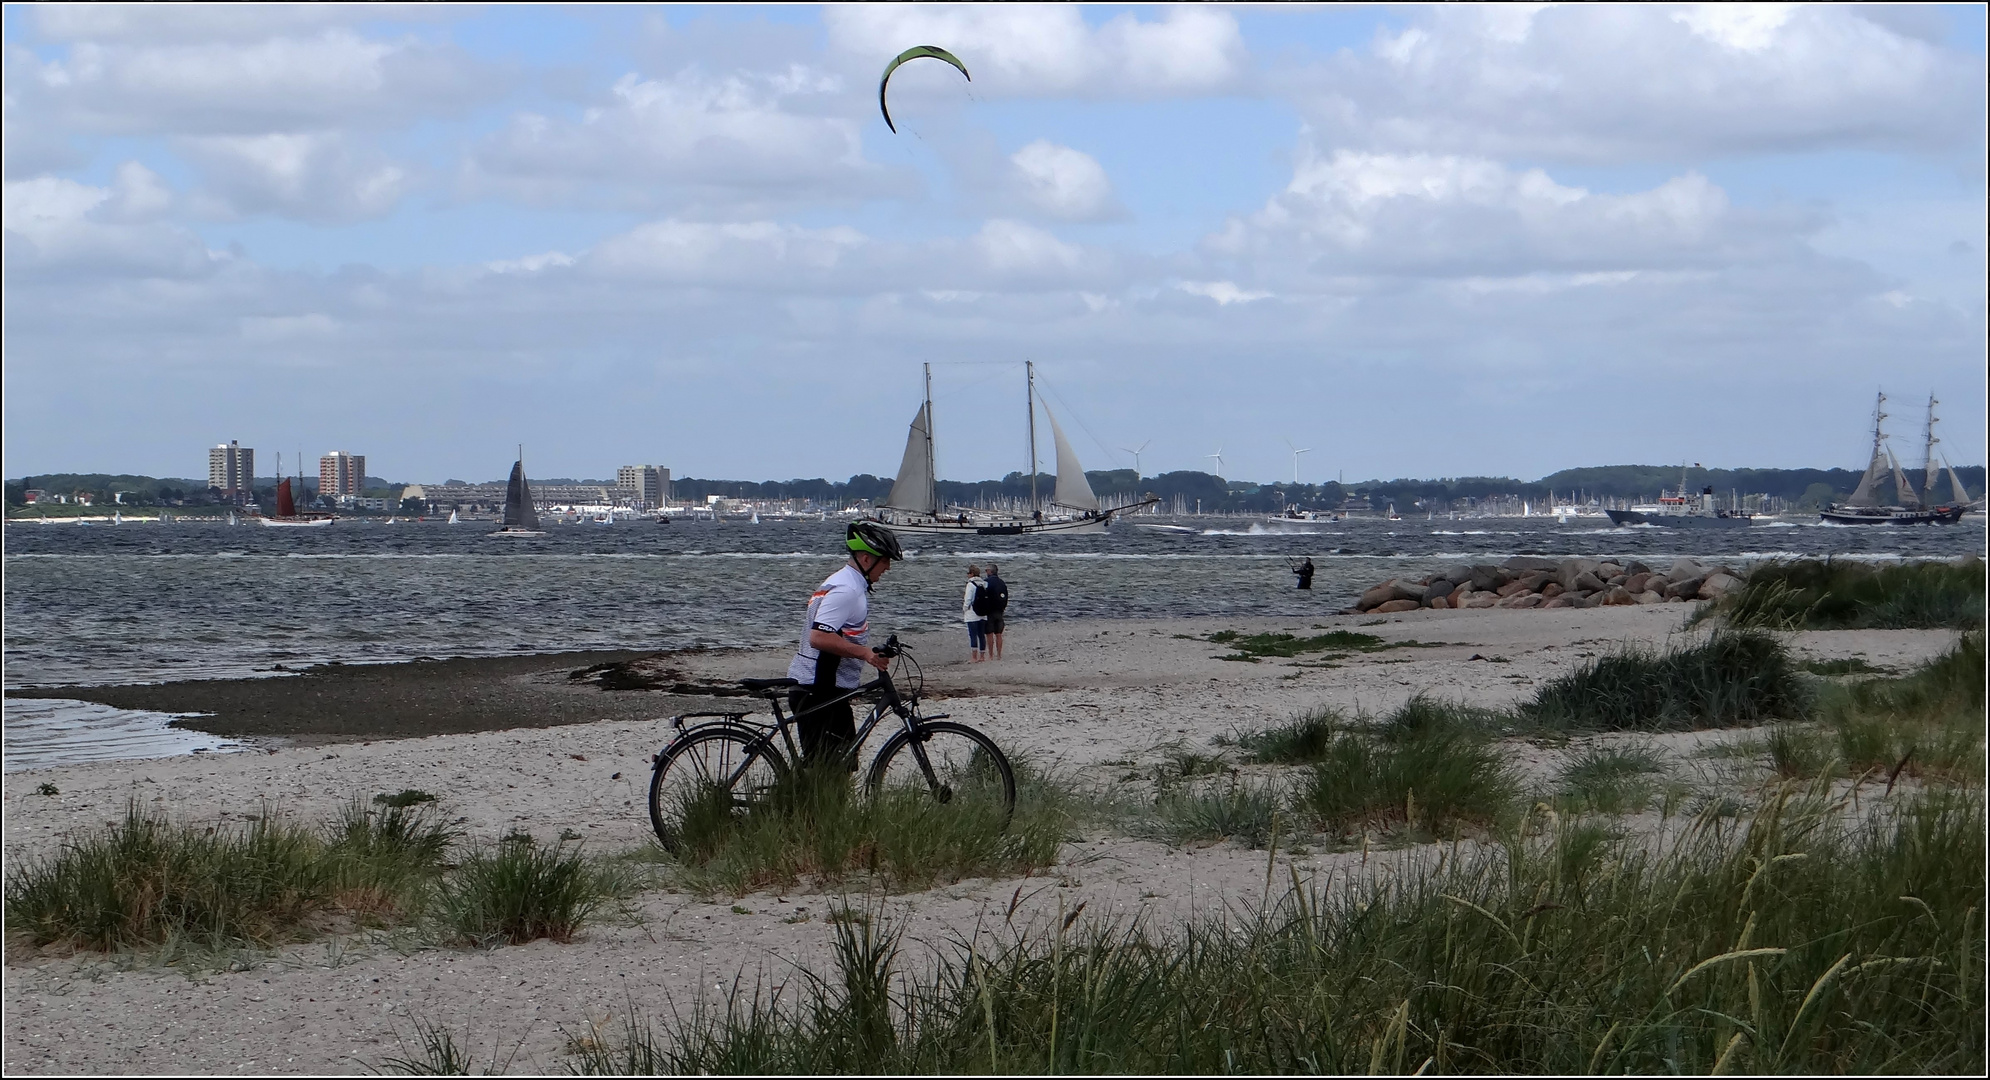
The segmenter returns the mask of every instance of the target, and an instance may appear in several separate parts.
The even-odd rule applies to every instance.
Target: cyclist
[[[791,708],[796,715],[804,759],[817,762],[834,756],[855,740],[854,712],[849,701],[820,708],[822,702],[859,686],[865,663],[886,671],[890,661],[867,646],[870,589],[903,554],[897,538],[885,527],[870,521],[855,521],[845,531],[850,560],[817,587],[810,599],[800,645],[787,674],[802,685],[790,697]]]

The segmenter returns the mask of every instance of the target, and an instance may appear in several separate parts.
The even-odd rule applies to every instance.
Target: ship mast
[[[1936,419],[1935,408],[1939,403],[1932,391],[1929,396],[1924,433],[1924,490],[1931,502],[1935,501],[1933,495],[1940,478],[1935,447],[1940,440],[1933,435]]]
[[[924,400],[926,427],[925,452],[928,492],[927,505],[937,511],[939,504],[937,500],[937,478],[934,451],[931,382],[931,364],[926,362],[923,366],[924,372]]]
[[[1034,425],[1033,368],[1033,361],[1026,361],[1026,399],[1028,407],[1029,475],[1032,508],[1033,512],[1041,508],[1037,486],[1038,461]]]

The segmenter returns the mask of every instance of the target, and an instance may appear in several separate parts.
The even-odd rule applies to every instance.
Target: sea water
[[[697,522],[548,525],[541,537],[492,537],[489,523],[377,522],[349,518],[324,529],[277,529],[185,521],[102,527],[15,524],[5,528],[5,685],[10,688],[249,676],[335,660],[347,663],[597,649],[775,646],[797,637],[809,593],[841,560],[843,522]],[[1246,517],[1133,518],[1188,531],[1125,527],[1090,535],[906,537],[909,557],[876,587],[873,633],[937,629],[958,621],[967,565],[998,562],[1011,591],[1011,633],[1026,633],[1030,621],[1081,618],[1318,617],[1347,606],[1365,588],[1389,577],[1527,554],[1636,558],[1657,566],[1679,557],[1730,563],[1792,557],[1949,558],[1984,551],[1983,519],[1945,527],[1835,527],[1805,517],[1728,531],[1611,527],[1605,519],[1487,518],[1275,524]],[[39,713],[29,726],[11,697],[6,704],[9,760],[68,719]],[[1318,567],[1312,592],[1296,591],[1289,565],[1304,556]],[[162,729],[166,718],[140,713],[118,736],[130,745],[134,726]],[[76,715],[73,728],[108,721]]]

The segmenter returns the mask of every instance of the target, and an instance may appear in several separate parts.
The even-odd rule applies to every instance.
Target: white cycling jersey
[[[869,584],[864,574],[853,565],[846,564],[826,579],[811,595],[797,653],[791,662],[787,676],[805,685],[817,685],[819,669],[826,657],[809,643],[811,631],[818,630],[838,634],[857,644],[867,644]],[[836,663],[834,681],[838,688],[851,689],[860,685],[865,662],[859,658],[843,657]]]

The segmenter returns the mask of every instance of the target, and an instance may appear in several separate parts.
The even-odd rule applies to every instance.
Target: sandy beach
[[[270,808],[310,821],[329,817],[350,800],[412,787],[431,792],[473,840],[520,828],[546,841],[578,835],[593,852],[619,852],[648,842],[644,802],[650,759],[669,733],[662,716],[713,702],[696,694],[742,676],[780,674],[785,653],[578,654],[319,670],[296,678],[65,691],[65,695],[134,707],[215,712],[196,726],[256,743],[250,752],[30,771],[6,776],[4,845],[9,863],[54,853],[66,835],[117,818],[129,800],[191,822],[236,822]],[[479,1060],[526,1072],[558,1069],[568,1037],[631,1007],[658,1014],[744,979],[774,986],[823,953],[834,896],[814,893],[703,898],[665,890],[644,892],[570,942],[484,950],[432,946],[406,934],[360,934],[241,957],[240,970],[194,976],[129,958],[7,952],[4,1057],[8,1073],[357,1072],[401,1052],[417,1021],[453,1030]],[[1213,737],[1267,725],[1323,703],[1381,712],[1420,692],[1486,706],[1511,703],[1573,664],[1626,644],[1662,645],[1681,636],[1686,609],[1660,606],[1534,611],[1428,611],[1304,620],[1115,621],[1012,625],[1003,662],[969,665],[961,633],[912,638],[935,705],[994,736],[1014,756],[1103,789],[1177,745],[1208,751]],[[1164,920],[1256,901],[1266,881],[1267,854],[1226,843],[1197,848],[1098,836],[1067,845],[1056,870],[1024,880],[972,880],[882,901],[906,924],[908,941],[935,943],[1006,921],[1041,920],[1073,907]],[[1272,658],[1256,663],[1227,661],[1213,631],[1318,633],[1325,629],[1355,629],[1404,646],[1352,655],[1330,667]],[[1948,646],[1947,631],[1840,631],[1788,635],[1800,658],[1860,657],[1877,668],[1903,670]],[[1274,873],[1382,873],[1418,852],[1279,853]],[[1546,778],[1563,750],[1519,741],[1506,743],[1525,776]],[[1661,735],[1652,741],[1685,764],[1705,745],[1735,733]],[[603,670],[654,687],[603,690]]]

